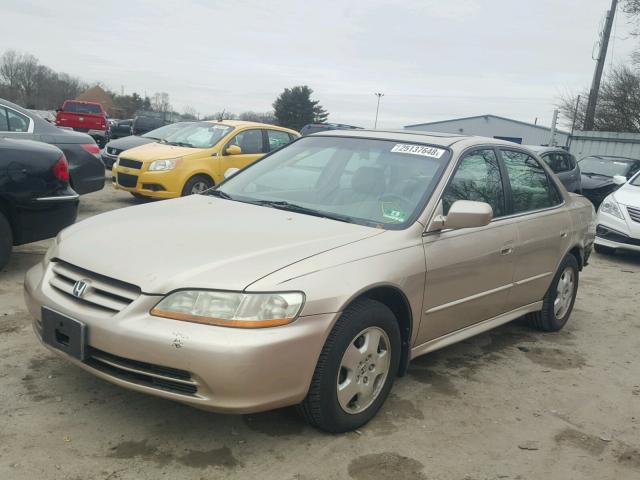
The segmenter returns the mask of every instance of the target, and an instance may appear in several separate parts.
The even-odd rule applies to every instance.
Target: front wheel
[[[196,175],[187,181],[184,187],[182,192],[182,196],[185,196],[195,194],[199,194],[205,191],[214,186],[214,182],[208,177],[204,175]]]
[[[543,331],[558,331],[562,329],[568,320],[573,308],[578,290],[579,270],[578,264],[576,259],[572,254],[567,254],[561,263],[551,284],[543,299],[543,307],[541,311],[529,314],[530,323],[536,328]]]
[[[332,330],[323,348],[314,373],[308,394],[299,409],[306,421],[321,430],[336,433],[351,431],[365,424],[375,416],[388,395],[397,373],[400,361],[401,343],[400,332],[397,319],[388,307],[378,301],[367,299],[360,299],[346,309]]]

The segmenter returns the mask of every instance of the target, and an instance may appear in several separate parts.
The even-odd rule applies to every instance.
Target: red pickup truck
[[[74,100],[66,100],[61,108],[57,110],[55,124],[59,127],[66,127],[78,131],[87,133],[95,139],[97,144],[101,147],[108,141],[108,127],[107,116],[105,111],[100,103],[89,102]]]

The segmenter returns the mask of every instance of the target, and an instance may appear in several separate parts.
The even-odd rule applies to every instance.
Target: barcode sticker
[[[446,150],[435,147],[406,144],[396,144],[391,150],[392,153],[399,153],[419,155],[428,157],[437,158],[441,158],[445,151]]]

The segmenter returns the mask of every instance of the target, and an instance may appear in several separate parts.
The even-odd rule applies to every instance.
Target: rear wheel
[[[543,307],[541,311],[529,314],[529,321],[536,328],[545,331],[558,331],[562,329],[568,320],[573,308],[578,289],[579,271],[577,260],[573,255],[569,254],[562,261],[554,278],[543,300]]]
[[[607,255],[611,255],[615,254],[616,250],[615,248],[597,244],[594,244],[594,248],[597,253]]]
[[[0,213],[0,270],[4,268],[8,262],[12,250],[13,242],[13,236],[11,227],[4,214]]]
[[[214,182],[210,178],[205,175],[196,175],[187,181],[184,187],[182,192],[182,196],[184,196],[201,193],[210,188],[214,186]]]
[[[353,430],[365,424],[375,416],[387,397],[397,373],[400,359],[401,343],[399,326],[393,312],[382,303],[367,298],[357,301],[346,309],[332,330],[324,346],[316,367],[307,397],[298,408],[308,423],[322,430],[335,433]]]

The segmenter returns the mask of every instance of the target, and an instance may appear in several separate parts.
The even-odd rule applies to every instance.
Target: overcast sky
[[[11,48],[34,54],[42,63],[90,82],[100,81],[112,89],[151,94],[166,90],[176,110],[192,105],[201,115],[225,109],[237,113],[247,110],[266,111],[283,88],[307,83],[330,114],[329,121],[372,127],[377,103],[373,92],[383,92],[378,127],[394,127],[442,119],[490,113],[549,125],[558,96],[589,85],[593,71],[592,50],[610,0],[377,0],[356,1],[342,0],[305,1],[285,0],[55,0],[1,0],[0,50]],[[606,65],[625,62],[638,39],[630,38],[628,21],[620,10]]]

